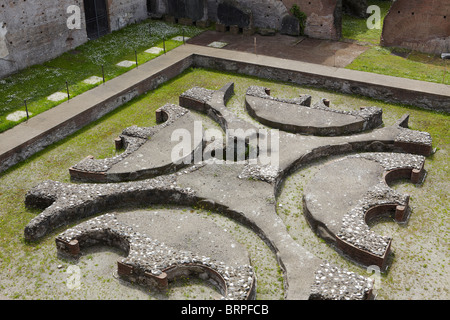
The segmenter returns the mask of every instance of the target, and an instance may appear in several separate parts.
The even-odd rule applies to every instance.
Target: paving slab
[[[127,68],[132,66],[136,64],[136,62],[127,60],[123,61],[122,61],[116,64],[116,65],[120,67],[124,67]]]
[[[204,46],[210,46],[211,43],[227,43],[222,49],[243,52],[275,57],[285,59],[319,64],[336,67],[344,67],[351,63],[353,60],[368,49],[368,47],[342,42],[320,40],[302,37],[297,37],[277,34],[273,36],[264,36],[257,34],[251,36],[247,36],[242,34],[237,35],[214,31],[207,31],[187,41],[187,43]]]
[[[57,92],[47,97],[47,100],[54,101],[60,101],[65,99],[66,97],[67,99],[67,93],[59,92]]]
[[[151,48],[146,50],[145,52],[151,54],[159,54],[165,50],[162,48],[157,47],[153,47]]]

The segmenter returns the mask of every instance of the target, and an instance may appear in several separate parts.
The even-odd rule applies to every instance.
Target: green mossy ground
[[[394,263],[387,274],[381,276],[379,299],[438,299],[449,298],[448,287],[448,230],[449,204],[448,195],[450,175],[448,164],[450,139],[448,115],[401,105],[388,104],[370,99],[264,80],[227,73],[198,69],[190,69],[181,75],[148,94],[138,97],[75,134],[49,147],[0,175],[0,294],[9,298],[26,299],[121,299],[162,298],[139,287],[120,283],[111,276],[118,256],[116,252],[95,251],[91,254],[94,262],[88,259],[81,264],[86,286],[76,291],[70,291],[65,284],[69,275],[65,272],[69,262],[58,260],[53,239],[63,229],[57,230],[38,243],[30,244],[23,242],[23,230],[27,223],[41,211],[24,207],[25,192],[40,182],[49,179],[65,182],[70,182],[68,168],[90,154],[97,158],[111,157],[116,154],[113,141],[125,127],[133,125],[144,126],[155,126],[155,110],[166,103],[177,103],[179,94],[195,85],[217,90],[230,81],[235,82],[235,94],[228,104],[229,108],[245,119],[252,121],[246,113],[244,106],[245,92],[250,85],[270,86],[272,96],[291,98],[305,93],[312,95],[314,101],[324,97],[330,99],[333,108],[357,110],[360,106],[382,106],[385,125],[391,125],[405,113],[410,113],[410,125],[412,129],[430,132],[437,152],[426,160],[427,177],[423,185],[415,186],[405,182],[397,183],[394,187],[411,195],[412,216],[407,226],[399,226],[394,223],[380,223],[373,226],[377,232],[393,235]],[[364,269],[354,265],[341,257],[332,249],[312,233],[303,216],[301,201],[303,187],[321,163],[329,159],[324,159],[298,171],[288,179],[278,199],[278,212],[294,239],[318,256],[366,276],[371,276]],[[283,299],[281,272],[271,251],[247,229],[228,220],[219,222],[228,225],[227,229],[248,248],[253,263],[258,272],[258,299]],[[205,289],[196,288],[186,292],[182,290],[174,297],[198,298]],[[95,268],[105,262],[109,262],[109,267]],[[175,288],[185,288],[180,282]],[[61,263],[64,267],[57,269]]]

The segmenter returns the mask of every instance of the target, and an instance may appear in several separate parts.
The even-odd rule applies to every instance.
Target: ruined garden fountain
[[[408,207],[409,197],[390,188],[388,184],[397,179],[409,179],[416,184],[425,179],[424,158],[432,153],[430,134],[408,129],[408,114],[391,126],[383,126],[381,108],[365,107],[358,111],[343,111],[332,109],[328,100],[312,101],[310,96],[302,95],[294,99],[272,97],[268,88],[253,86],[247,89],[245,104],[248,114],[261,124],[277,130],[264,130],[240,118],[225,106],[234,91],[234,83],[227,83],[220,91],[194,87],[179,96],[179,105],[167,104],[156,111],[157,126],[151,127],[128,127],[114,142],[121,153],[112,158],[98,159],[89,156],[69,169],[71,177],[76,183],[45,181],[31,189],[26,195],[25,204],[44,210],[25,226],[25,240],[37,241],[55,229],[81,220],[85,221],[66,230],[56,237],[56,250],[64,256],[79,257],[85,248],[99,244],[115,247],[126,253],[126,257],[117,262],[117,273],[121,278],[155,288],[164,289],[172,279],[182,276],[195,275],[212,281],[225,299],[256,299],[257,276],[251,264],[232,264],[194,252],[179,250],[161,242],[150,234],[144,234],[136,230],[113,210],[152,204],[170,204],[203,208],[223,214],[248,227],[261,237],[274,253],[283,271],[286,299],[340,299],[361,300],[375,298],[373,280],[339,268],[314,256],[293,239],[276,212],[276,198],[286,178],[304,165],[324,157],[342,155],[339,159],[325,164],[310,181],[303,195],[304,215],[313,231],[344,256],[362,266],[376,266],[385,271],[390,262],[391,238],[378,235],[368,227],[367,222],[381,215],[390,215],[398,224],[407,221],[410,211]],[[218,123],[222,130],[214,139],[200,126],[195,113],[203,113]],[[184,132],[194,138],[174,157],[173,132]],[[230,157],[228,152],[237,152],[238,157]]]

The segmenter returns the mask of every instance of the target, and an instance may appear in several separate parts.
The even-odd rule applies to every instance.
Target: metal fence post
[[[26,111],[27,119],[28,121],[29,118],[29,114],[27,106],[27,102],[25,98],[24,103]]]
[[[138,69],[138,63],[137,52],[135,49],[135,56],[136,66]]]
[[[70,99],[70,95],[68,82],[66,80],[66,86],[68,98],[68,102]]]

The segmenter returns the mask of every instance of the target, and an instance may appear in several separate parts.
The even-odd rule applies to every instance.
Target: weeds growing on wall
[[[307,16],[303,11],[302,12],[298,6],[299,5],[294,4],[290,10],[291,13],[298,19],[300,28],[300,35],[304,35],[304,31],[306,22]]]

